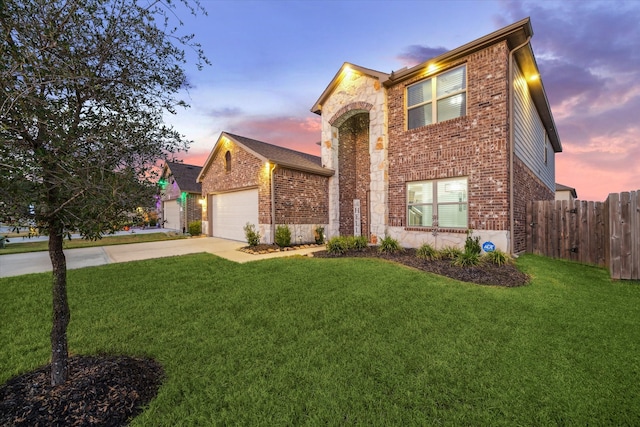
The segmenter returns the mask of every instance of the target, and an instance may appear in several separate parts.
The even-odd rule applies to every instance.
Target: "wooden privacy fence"
[[[585,263],[608,267],[612,278],[640,280],[640,190],[628,192],[610,194],[605,202],[576,201],[536,201],[527,203],[527,252]]]

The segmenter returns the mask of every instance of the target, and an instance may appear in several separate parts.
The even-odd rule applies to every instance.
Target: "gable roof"
[[[359,73],[379,80],[381,83],[385,81],[389,78],[389,74],[382,72],[370,69],[346,62],[345,61],[322,94],[311,109],[312,113],[321,114],[322,106],[328,98],[345,77],[349,75],[350,72],[355,71]]]
[[[438,56],[430,59],[410,68],[403,68],[388,74],[358,66],[345,62],[318,100],[310,110],[317,114],[321,114],[322,106],[345,76],[349,74],[344,71],[350,69],[357,71],[362,74],[377,78],[386,88],[403,81],[414,77],[433,67],[437,70],[444,68],[447,64],[462,58],[500,42],[505,41],[510,51],[524,43],[528,44],[514,52],[514,56],[520,68],[526,77],[539,76],[539,70],[529,40],[534,35],[529,17],[521,20]],[[528,84],[532,99],[541,118],[555,152],[562,152],[562,146],[541,79],[527,82]]]
[[[569,191],[574,198],[577,198],[577,193],[575,189],[575,188],[556,183],[555,186],[556,193],[558,191]]]
[[[320,157],[278,146],[249,138],[225,132],[222,132],[197,178],[197,182],[202,182],[203,177],[221,146],[224,139],[230,140],[264,162],[268,162],[283,167],[294,170],[302,171],[324,176],[332,176],[335,171],[323,167]]]
[[[163,171],[163,176],[166,176],[170,173],[174,178],[181,191],[191,193],[201,193],[201,184],[196,181],[203,167],[175,162],[166,162]]]

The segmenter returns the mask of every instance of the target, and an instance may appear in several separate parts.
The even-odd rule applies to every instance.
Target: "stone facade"
[[[356,178],[360,179],[368,174],[369,182],[368,206],[363,212],[362,203],[366,198],[361,199],[361,217],[365,216],[371,239],[375,243],[376,237],[386,234],[388,182],[386,173],[387,169],[387,112],[386,93],[378,78],[344,66],[341,72],[340,81],[322,106],[322,133],[321,154],[323,166],[335,170],[335,175],[329,179],[329,224],[326,233],[328,238],[340,235],[341,211],[343,216],[352,215],[353,209],[353,199],[350,203],[343,196],[343,209],[340,204],[340,189],[341,165],[339,155],[342,144],[349,145],[346,141],[351,139],[353,144],[353,135],[347,136],[343,143],[340,127],[355,115],[364,115],[360,120],[368,121],[368,143],[369,167]],[[353,220],[351,219],[351,227],[345,226],[344,231],[353,230]],[[357,183],[352,183],[354,189]],[[345,171],[347,175],[351,172]],[[347,208],[350,214],[346,213]]]

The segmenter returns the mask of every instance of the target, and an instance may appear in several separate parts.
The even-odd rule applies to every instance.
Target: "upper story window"
[[[231,155],[230,151],[227,151],[225,155],[225,170],[226,172],[230,172],[231,170]]]
[[[408,129],[412,129],[466,115],[466,64],[441,74],[414,84],[407,87],[407,107]]]

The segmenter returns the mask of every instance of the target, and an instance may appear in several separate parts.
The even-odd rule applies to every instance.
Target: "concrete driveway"
[[[116,263],[197,253],[207,252],[236,262],[241,263],[268,258],[297,255],[305,255],[325,248],[317,247],[284,252],[277,252],[261,255],[253,255],[238,251],[238,249],[247,245],[245,242],[241,242],[209,237],[176,240],[85,248],[69,249],[64,251],[66,257],[68,269],[72,269]],[[53,269],[47,251],[18,254],[0,255],[0,277],[7,277],[33,273],[49,272]]]

